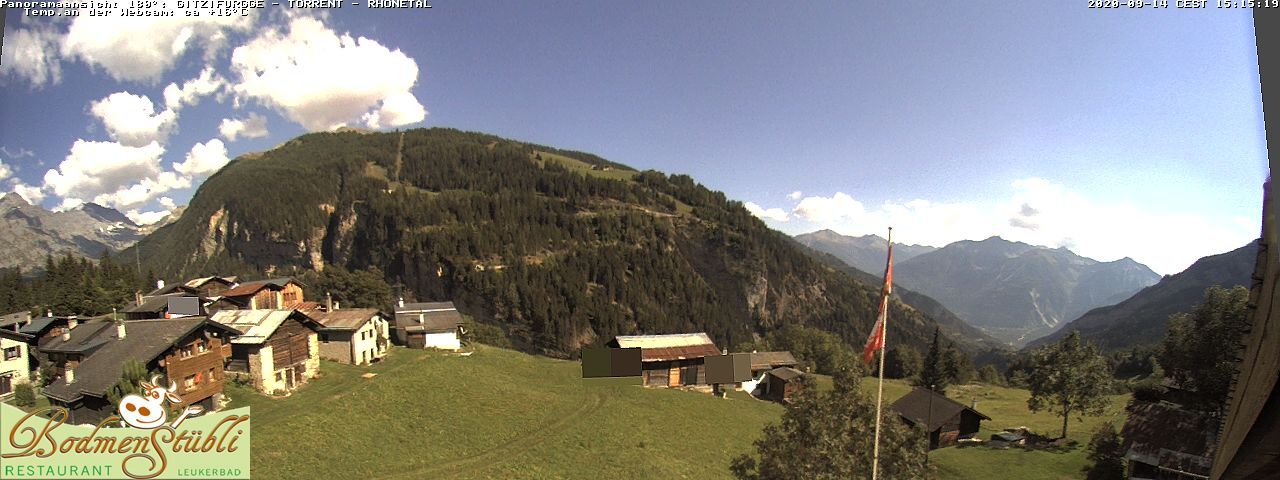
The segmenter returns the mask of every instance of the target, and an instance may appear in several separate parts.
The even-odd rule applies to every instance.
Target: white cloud
[[[762,219],[773,220],[779,222],[785,222],[789,220],[789,214],[780,208],[774,208],[766,209],[753,202],[747,202],[743,205],[750,213],[757,217]]]
[[[802,192],[797,190],[790,193],[787,197],[792,200],[800,200],[802,197]]]
[[[847,218],[853,218],[864,214],[865,210],[861,202],[854,199],[849,195],[842,192],[838,192],[830,197],[812,196],[802,199],[792,211],[799,217],[812,222],[832,222]]]
[[[26,184],[19,181],[13,183],[12,192],[16,193],[25,199],[29,204],[37,205],[44,200],[45,194],[40,187],[32,186]]]
[[[169,215],[171,212],[167,210],[142,212],[136,209],[132,209],[125,212],[126,216],[137,225],[146,225],[154,223]]]
[[[226,80],[216,73],[212,67],[207,67],[201,71],[198,77],[188,80],[180,86],[176,83],[170,83],[163,91],[166,107],[171,110],[177,110],[187,105],[195,105],[201,97],[213,94],[227,86]]]
[[[59,208],[73,208],[87,201],[117,208],[126,208],[144,203],[168,191],[192,186],[190,177],[163,170],[160,165],[160,160],[165,150],[156,141],[141,147],[132,147],[113,142],[77,140],[73,145],[69,154],[57,169],[48,170],[45,175],[43,189],[63,199]]]
[[[409,90],[416,84],[419,71],[416,62],[399,50],[392,50],[371,39],[335,33],[316,18],[300,17],[291,19],[287,33],[274,29],[265,31],[252,41],[234,50],[231,58],[232,70],[240,77],[233,88],[238,100],[255,100],[275,109],[290,119],[313,131],[326,130],[361,121],[376,128],[401,126],[423,121],[427,112]]]
[[[101,100],[93,102],[90,109],[93,115],[101,120],[111,138],[128,147],[141,147],[154,142],[164,143],[176,125],[177,115],[173,110],[165,110],[157,113],[154,105],[149,98],[127,92],[116,92]]]
[[[216,171],[228,163],[227,149],[222,141],[216,138],[203,143],[196,143],[187,155],[185,161],[174,165],[174,170],[186,176],[198,176],[208,174]]]
[[[219,126],[219,131],[221,135],[229,141],[234,141],[240,136],[247,138],[260,138],[268,135],[267,123],[267,119],[263,116],[256,113],[250,113],[246,119],[237,119],[227,118],[222,120]]]
[[[0,152],[6,157],[13,160],[16,160],[27,157],[34,157],[35,153],[31,150],[19,147],[15,147],[13,150],[5,146],[0,146]]]
[[[1240,247],[1258,236],[1258,221],[1242,218],[1207,218],[1191,214],[1156,212],[1132,204],[1100,201],[1086,197],[1062,185],[1040,178],[1027,178],[1012,182],[1006,197],[988,204],[934,202],[922,199],[903,202],[893,201],[868,209],[851,196],[838,192],[830,197],[812,196],[802,199],[793,210],[801,223],[788,227],[803,231],[827,227],[847,235],[884,234],[887,227],[892,225],[896,242],[941,246],[960,240],[979,240],[998,235],[1004,239],[1051,247],[1067,247],[1077,254],[1103,261],[1112,261],[1128,256],[1163,274],[1178,273],[1201,257],[1224,252]]]
[[[176,205],[173,199],[169,197],[165,196],[158,199],[158,203],[163,207],[168,210],[175,209]]]
[[[11,168],[0,161],[0,180],[6,179],[11,176],[13,172]]]
[[[38,26],[33,28],[18,28],[5,33],[3,44],[3,50],[0,54],[3,58],[3,65],[0,65],[0,74],[25,79],[35,88],[59,83],[61,79],[61,65],[57,55],[59,38],[58,32],[49,26]]]
[[[61,53],[65,58],[76,58],[93,67],[102,67],[114,80],[154,83],[166,72],[172,69],[178,59],[190,49],[203,44],[206,59],[213,59],[217,50],[226,44],[226,31],[243,31],[252,27],[255,16],[238,16],[224,17],[210,16],[188,17],[173,9],[178,14],[174,17],[96,17],[84,15],[75,18],[62,42]]]

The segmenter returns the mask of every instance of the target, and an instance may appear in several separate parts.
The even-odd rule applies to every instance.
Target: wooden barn
[[[803,377],[804,373],[793,368],[787,367],[779,367],[768,371],[764,383],[765,386],[763,396],[768,399],[782,403],[786,403],[790,401],[793,394],[797,392],[801,387],[799,380]]]
[[[975,410],[934,391],[923,388],[916,389],[894,402],[892,406],[899,414],[902,419],[910,425],[922,425],[930,434],[930,449],[940,448],[956,444],[959,439],[971,437],[978,432],[981,420],[991,420],[991,418]]]
[[[1185,409],[1168,402],[1134,402],[1127,408],[1128,417],[1121,431],[1126,458],[1129,462],[1129,479],[1166,479],[1187,480],[1208,478],[1212,464],[1213,450],[1217,440],[1218,422],[1208,415]]]
[[[264,393],[275,394],[290,392],[303,384],[318,373],[320,359],[319,354],[318,325],[307,316],[295,310],[233,310],[219,312],[210,317],[214,321],[239,331],[240,335],[231,342],[231,357],[227,365],[227,371],[250,376],[256,389]]]
[[[721,351],[717,348],[706,333],[683,334],[619,336],[606,345],[612,348],[641,348],[641,356],[643,385],[653,387],[673,387],[706,384],[704,361],[704,357],[720,355]]]
[[[376,309],[338,309],[334,303],[330,301],[323,307],[298,309],[318,324],[320,357],[324,359],[344,363],[358,365],[367,365],[380,360],[387,355],[389,347],[389,328],[388,315]]]
[[[67,408],[71,415],[67,423],[96,423],[114,414],[116,407],[107,400],[108,392],[121,378],[124,365],[130,361],[136,361],[165,377],[163,385],[177,384],[176,394],[183,400],[179,406],[200,405],[210,412],[218,407],[224,384],[224,361],[230,353],[228,341],[240,332],[201,317],[176,319],[144,320],[117,322],[98,320],[81,323],[42,347],[59,371],[58,377],[42,389],[51,404]]]
[[[218,304],[220,309],[225,308],[232,304],[237,305],[241,308],[250,310],[259,309],[285,309],[292,308],[303,300],[303,284],[290,277],[253,281],[241,283],[223,292],[221,300],[225,300],[227,305]]]

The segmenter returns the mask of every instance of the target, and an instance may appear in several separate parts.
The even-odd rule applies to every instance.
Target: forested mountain
[[[144,266],[171,280],[208,274],[281,274],[333,265],[355,270],[376,267],[411,300],[455,300],[463,312],[504,327],[519,347],[552,355],[565,355],[620,334],[705,330],[724,348],[792,322],[819,327],[860,346],[874,319],[878,287],[865,285],[808,257],[789,237],[769,229],[737,202],[697,184],[689,176],[635,171],[592,155],[448,129],[430,129],[393,133],[334,132],[304,135],[270,151],[237,158],[201,185],[183,215],[137,244]],[[896,340],[924,348],[936,324],[930,317],[894,301]]]
[[[1201,258],[1181,273],[1165,277],[1156,284],[1146,288],[1124,301],[1117,304],[1093,309],[1065,326],[1057,332],[1032,342],[1026,347],[1031,348],[1053,342],[1073,330],[1078,330],[1083,338],[1105,350],[1120,350],[1134,347],[1157,345],[1164,338],[1169,316],[1176,313],[1188,312],[1202,299],[1207,288],[1214,285],[1230,288],[1237,285],[1248,286],[1257,258],[1258,242],[1254,241],[1230,252]]]
[[[39,206],[30,204],[16,193],[9,193],[0,198],[0,250],[5,253],[0,258],[0,268],[17,268],[27,272],[44,268],[48,254],[62,255],[68,253],[81,257],[96,259],[104,252],[117,251],[131,245],[140,238],[139,227],[118,211],[91,203],[78,208],[59,212],[51,212]]]
[[[1145,266],[1127,258],[1110,262],[1102,262],[1079,256],[1065,248],[1052,249],[994,237],[981,241],[961,241],[898,263],[895,267],[895,280],[902,285],[936,299],[970,323],[998,339],[1019,346],[1032,339],[1054,332],[1066,322],[1096,307],[1117,303],[1159,280],[1159,276]]]
[[[859,237],[843,235],[828,229],[797,235],[793,237],[800,243],[816,250],[833,255],[848,265],[864,272],[883,272],[888,244],[886,239],[875,235],[866,235]],[[894,262],[902,262],[919,255],[936,250],[937,247],[905,244],[894,244]]]

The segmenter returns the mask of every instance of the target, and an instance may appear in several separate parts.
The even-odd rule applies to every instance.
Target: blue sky
[[[596,153],[635,167],[683,173],[746,204],[772,227],[792,234],[827,228],[853,235],[880,233],[892,223],[897,241],[934,245],[995,235],[1053,247],[1064,246],[1101,261],[1130,256],[1162,273],[1176,273],[1200,257],[1233,249],[1257,236],[1266,159],[1252,22],[1247,10],[1094,10],[1078,2],[805,2],[784,7],[762,2],[466,2],[439,0],[432,9],[403,11],[351,8],[322,12],[269,7],[261,15],[225,20],[35,19],[8,12],[0,82],[0,190],[17,190],[49,208],[73,208],[78,202],[99,201],[147,222],[186,202],[201,181],[235,155],[270,148],[300,133],[341,125],[379,128],[449,126]]]

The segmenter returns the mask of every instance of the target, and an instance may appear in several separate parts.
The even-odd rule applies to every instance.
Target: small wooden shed
[[[991,418],[972,408],[926,388],[917,388],[893,403],[892,407],[897,411],[902,419],[910,425],[922,425],[930,434],[930,449],[940,448],[956,444],[959,439],[971,437],[979,431],[981,420],[991,420]]]
[[[805,373],[790,367],[779,367],[768,371],[766,377],[766,388],[764,394],[766,398],[782,403],[786,403],[790,401],[792,395],[799,390],[801,386],[799,380]]]

